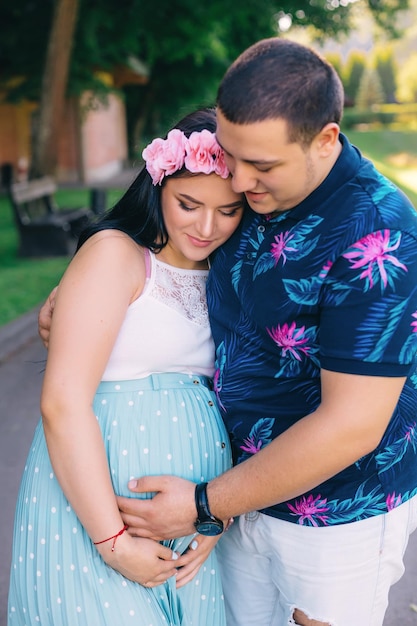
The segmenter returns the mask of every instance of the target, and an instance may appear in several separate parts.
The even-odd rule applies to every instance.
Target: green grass
[[[4,195],[0,195],[0,295],[0,326],[4,325],[37,306],[44,300],[51,290],[59,281],[70,259],[65,257],[57,257],[41,259],[29,258],[21,258],[17,257],[18,241],[18,235],[14,225],[12,212],[8,198]],[[56,195],[58,206],[75,207],[88,206],[89,198],[89,190],[59,190]],[[121,191],[113,190],[108,193],[108,203],[114,203],[121,194]]]
[[[407,129],[403,131],[384,129],[380,130],[350,131],[345,132],[351,142],[359,148],[365,156],[371,159],[380,172],[389,178],[403,190],[417,209],[417,130]]]
[[[17,257],[18,240],[8,199],[0,195],[0,294],[0,327],[37,306],[45,299],[49,292],[59,281],[70,259],[64,258],[34,259],[23,259]],[[346,134],[352,142],[369,158],[375,163],[379,170],[399,186],[408,196],[417,208],[417,130],[406,129],[402,131],[381,129],[358,131],[349,130]],[[60,190],[56,197],[58,205],[72,207],[87,206],[89,202],[89,190]],[[108,206],[112,205],[121,195],[121,190],[111,190],[108,195]]]

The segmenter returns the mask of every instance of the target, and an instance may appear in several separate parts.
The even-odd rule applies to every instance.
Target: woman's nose
[[[208,211],[204,211],[200,217],[198,224],[198,229],[200,234],[204,237],[209,238],[212,234],[214,230],[214,226],[215,218],[214,212]]]

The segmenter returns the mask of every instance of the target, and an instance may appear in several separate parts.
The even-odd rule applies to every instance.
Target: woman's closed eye
[[[192,211],[199,207],[195,206],[190,206],[181,201],[179,201],[179,205],[183,210],[188,211]]]

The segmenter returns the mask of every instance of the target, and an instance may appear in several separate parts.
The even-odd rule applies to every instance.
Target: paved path
[[[14,507],[21,475],[39,413],[38,408],[40,388],[46,353],[36,335],[36,310],[6,327],[0,328],[0,495],[1,499],[0,514],[0,626],[6,626],[7,595]],[[406,573],[400,582],[392,588],[390,606],[383,626],[417,626],[417,612],[411,608],[417,605],[417,532],[413,534],[406,554]]]

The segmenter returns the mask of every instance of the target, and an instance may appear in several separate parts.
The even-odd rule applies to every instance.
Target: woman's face
[[[202,174],[188,177],[167,178],[161,192],[162,212],[169,239],[167,245],[161,253],[161,259],[175,266],[186,268],[199,268],[209,255],[229,238],[237,227],[243,214],[244,206],[244,195],[233,192],[230,178],[224,179],[213,173],[208,175]]]

